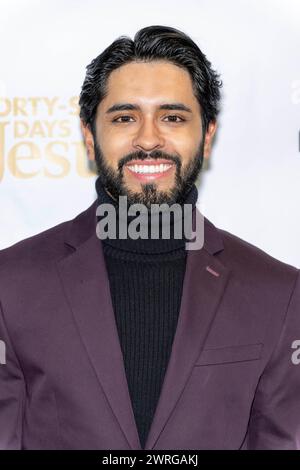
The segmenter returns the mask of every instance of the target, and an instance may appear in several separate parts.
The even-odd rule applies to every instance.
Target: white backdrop
[[[84,77],[86,65],[117,37],[124,34],[131,36],[142,27],[154,24],[173,26],[183,30],[194,39],[221,75],[223,82],[223,106],[216,140],[208,169],[203,174],[200,181],[198,207],[216,226],[225,229],[250,242],[282,261],[300,267],[300,222],[299,217],[300,177],[300,0],[187,0],[177,3],[172,0],[141,2],[137,0],[131,2],[92,0],[1,0],[0,5],[0,194],[1,228],[0,249],[73,217],[86,208],[96,197],[94,183],[96,176],[89,170],[81,138],[76,104]]]

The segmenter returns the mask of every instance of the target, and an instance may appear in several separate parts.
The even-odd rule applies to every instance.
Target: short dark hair
[[[155,25],[141,28],[135,35],[133,40],[127,36],[120,36],[88,65],[79,100],[80,112],[80,117],[85,125],[89,125],[94,132],[95,117],[98,105],[107,94],[107,83],[110,73],[121,66],[134,61],[149,62],[159,60],[168,61],[187,70],[191,76],[194,93],[200,105],[202,111],[203,129],[207,129],[209,123],[216,120],[219,110],[221,81],[218,74],[211,68],[211,64],[193,40],[180,30],[166,26]]]

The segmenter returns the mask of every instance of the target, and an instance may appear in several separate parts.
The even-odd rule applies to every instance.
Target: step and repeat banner
[[[220,74],[223,82],[222,108],[211,158],[200,177],[198,207],[214,224],[257,246],[276,258],[300,268],[300,54],[300,0],[187,0],[183,3],[170,1],[132,2],[92,0],[79,1],[75,0],[0,0],[0,41],[1,47],[0,84],[0,196],[1,227],[0,250],[73,217],[89,206],[95,198],[95,168],[88,161],[81,135],[78,114],[78,99],[87,64],[120,35],[133,36],[138,29],[155,24],[173,26],[187,33],[199,46]]]

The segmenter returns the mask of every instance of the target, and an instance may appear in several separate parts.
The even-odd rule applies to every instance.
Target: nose
[[[135,148],[144,150],[149,152],[155,149],[163,147],[165,143],[164,140],[152,119],[145,119],[143,123],[140,127],[137,134],[133,140],[132,144]]]

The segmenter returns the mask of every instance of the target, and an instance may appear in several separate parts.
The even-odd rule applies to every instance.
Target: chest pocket
[[[229,346],[220,348],[204,349],[196,361],[194,366],[198,366],[231,363],[251,361],[255,360],[260,359],[262,352],[263,347],[263,343],[255,343],[257,344],[252,344],[233,346]]]

